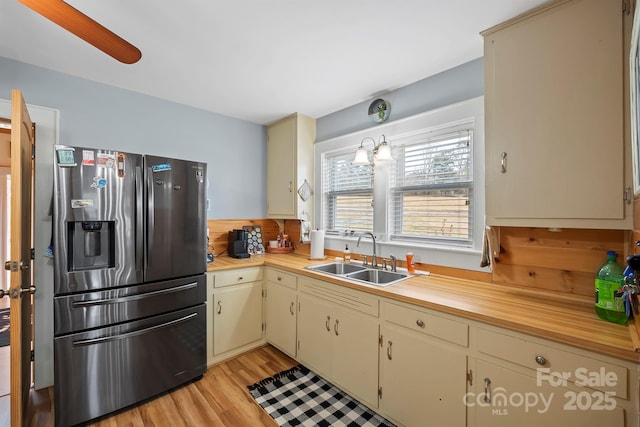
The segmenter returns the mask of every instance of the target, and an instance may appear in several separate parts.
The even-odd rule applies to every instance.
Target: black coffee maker
[[[234,229],[233,231],[229,231],[228,236],[228,252],[231,257],[236,258],[244,258],[251,257],[247,250],[248,237],[248,233],[244,230],[240,229]]]

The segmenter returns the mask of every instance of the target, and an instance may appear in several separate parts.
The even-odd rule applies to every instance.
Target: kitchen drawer
[[[469,328],[467,324],[425,312],[427,310],[414,309],[387,302],[383,302],[382,307],[382,316],[385,321],[391,323],[407,328],[413,331],[429,335],[461,346],[468,347]]]
[[[548,375],[564,375],[569,383],[602,391],[614,392],[617,398],[628,399],[628,372],[626,368],[605,361],[553,347],[529,339],[524,336],[516,336],[482,328],[478,328],[478,352],[505,360],[515,364],[536,370],[535,376],[540,376],[546,384]],[[540,368],[548,368],[550,372],[536,371]],[[540,357],[545,359],[536,360]]]
[[[213,279],[214,287],[217,288],[258,281],[262,280],[262,267],[253,267],[249,268],[226,270],[213,273]]]
[[[297,276],[274,269],[270,268],[267,268],[266,273],[266,280],[275,283],[281,284],[292,289],[297,289]]]

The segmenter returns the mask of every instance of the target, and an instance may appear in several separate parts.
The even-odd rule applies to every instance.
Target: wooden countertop
[[[208,272],[245,267],[267,265],[388,298],[506,328],[630,361],[640,362],[640,353],[634,351],[633,346],[627,326],[604,321],[598,318],[591,302],[583,297],[557,295],[539,291],[511,288],[506,286],[436,275],[418,275],[390,286],[384,287],[362,284],[315,272],[303,268],[310,265],[327,263],[334,260],[316,261],[309,260],[308,255],[290,254],[265,254],[243,259],[236,259],[226,256],[216,257],[213,263],[208,264]]]

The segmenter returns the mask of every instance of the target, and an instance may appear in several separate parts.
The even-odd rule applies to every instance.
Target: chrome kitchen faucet
[[[376,239],[373,233],[369,232],[365,232],[364,235],[368,235],[372,238],[373,244],[372,265],[375,268],[377,268],[377,264],[376,243]],[[356,246],[359,247],[360,245],[361,238],[364,236],[360,235],[357,242]]]

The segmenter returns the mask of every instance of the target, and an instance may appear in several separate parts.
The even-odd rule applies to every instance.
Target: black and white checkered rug
[[[332,385],[302,365],[282,372],[248,387],[251,394],[259,405],[263,407],[279,426],[323,426],[330,427],[343,426],[354,427],[367,426],[394,427],[394,425]]]

